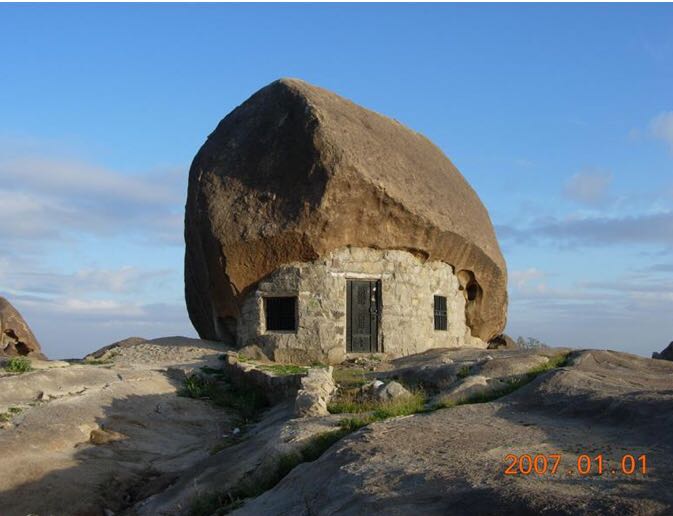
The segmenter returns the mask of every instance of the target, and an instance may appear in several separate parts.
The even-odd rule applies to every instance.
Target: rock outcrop
[[[516,341],[506,334],[501,334],[492,339],[488,344],[488,349],[507,349],[511,350],[518,349],[519,347]]]
[[[89,354],[85,356],[85,360],[100,359],[109,354],[115,350],[127,348],[138,345],[142,344],[146,344],[148,342],[146,339],[138,337],[130,337],[125,339],[118,341],[103,347],[94,352]]]
[[[308,372],[306,376],[301,379],[301,388],[298,392],[295,402],[295,415],[298,417],[305,417],[324,416],[328,415],[327,404],[336,389],[332,374],[333,370],[332,366],[325,368],[319,367],[311,368]]]
[[[505,326],[507,302],[506,269],[488,213],[471,187],[447,157],[426,138],[391,119],[365,109],[330,92],[298,80],[283,79],[266,86],[223,119],[196,156],[190,170],[185,222],[185,289],[189,316],[202,339],[226,340],[234,336],[242,298],[260,280],[285,263],[315,260],[338,248],[347,246],[407,250],[424,259],[442,261],[453,266],[466,298],[466,319],[473,336],[487,341],[500,334]]]
[[[38,342],[30,328],[21,315],[5,298],[0,297],[0,355],[13,356],[21,355],[41,359],[45,358]]]
[[[569,515],[673,514],[673,491],[668,488],[673,471],[673,450],[667,436],[673,422],[672,402],[673,364],[622,353],[592,350],[574,353],[569,366],[544,374],[512,394],[490,403],[477,403],[375,423],[339,441],[317,460],[297,467],[275,487],[236,510],[235,515],[383,514],[465,515],[540,514]],[[550,467],[543,473],[504,475],[511,460],[508,456],[560,454],[559,470],[552,474]],[[638,456],[645,454],[649,468],[644,476],[641,468],[631,474],[623,473],[620,464],[626,455]],[[580,475],[577,465],[580,454],[591,454],[592,468],[590,475]],[[599,476],[594,457],[600,453],[606,470]]]
[[[673,340],[661,353],[655,352],[652,354],[652,358],[657,359],[673,361]]]

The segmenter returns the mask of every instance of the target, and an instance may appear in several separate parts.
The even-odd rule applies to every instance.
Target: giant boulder
[[[40,345],[32,332],[30,328],[21,315],[5,298],[0,297],[0,356],[18,356],[16,355],[28,356],[41,359],[45,358],[41,351]]]
[[[505,325],[507,304],[505,263],[487,212],[480,199],[450,160],[429,140],[392,119],[363,108],[331,92],[294,79],[282,79],[267,85],[224,118],[200,149],[190,169],[185,221],[185,288],[188,313],[201,338],[223,341],[233,336],[242,298],[258,281],[284,263],[314,260],[337,248],[349,246],[407,250],[424,259],[443,261],[453,266],[467,297],[466,318],[473,335],[487,341],[501,333]]]

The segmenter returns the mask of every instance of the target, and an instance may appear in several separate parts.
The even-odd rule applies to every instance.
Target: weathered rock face
[[[465,316],[472,335],[486,341],[501,333],[507,316],[506,269],[487,211],[461,174],[436,146],[419,134],[390,119],[360,107],[332,93],[297,80],[282,79],[263,88],[222,120],[195,157],[190,171],[185,223],[185,283],[187,307],[193,324],[202,338],[221,340],[233,337],[243,298],[256,283],[283,264],[312,261],[342,247],[407,250],[425,260],[440,261],[452,265],[466,299]]]
[[[502,334],[493,338],[488,344],[488,349],[508,349],[513,350],[519,348],[517,342],[508,335]]]
[[[311,368],[308,372],[306,376],[301,379],[301,388],[298,392],[295,402],[295,415],[298,417],[305,417],[324,416],[328,415],[327,404],[336,389],[336,385],[333,379],[333,369],[331,366],[327,368]]]
[[[0,296],[0,355],[14,356],[19,355],[28,356],[36,358],[45,358],[41,351],[40,345],[26,322],[18,311],[4,298]]]
[[[652,358],[657,359],[673,361],[673,340],[661,353],[655,352],[652,354]]]

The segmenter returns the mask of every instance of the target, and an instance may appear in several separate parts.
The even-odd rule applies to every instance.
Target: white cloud
[[[130,175],[108,170],[93,164],[58,157],[28,156],[14,156],[0,160],[0,239],[7,245],[20,245],[29,240],[62,240],[76,233],[98,236],[123,235],[127,237],[178,245],[182,243],[182,221],[187,180],[187,170],[173,169],[139,175]]]
[[[572,200],[583,204],[594,205],[606,200],[609,187],[612,182],[612,173],[596,170],[586,170],[572,176],[566,184],[564,190],[565,196]]]
[[[534,268],[529,268],[524,270],[515,270],[509,272],[509,277],[510,283],[518,289],[522,289],[529,285],[530,283],[534,281],[543,279],[546,275],[538,269]]]
[[[9,141],[0,135],[0,295],[8,298],[25,317],[50,358],[80,356],[110,342],[133,335],[155,337],[170,334],[194,335],[182,298],[182,256],[184,204],[187,182],[187,167],[136,174],[123,173],[63,154],[58,145],[35,141]]]
[[[190,323],[183,303],[162,303],[152,304],[120,301],[112,298],[94,300],[82,297],[48,299],[27,295],[17,295],[11,301],[22,314],[31,327],[47,356],[53,359],[81,357],[107,344],[132,336],[151,338],[173,335],[196,336]]]
[[[615,245],[626,244],[652,244],[673,247],[673,211],[662,211],[632,216],[613,217],[607,216],[572,216],[561,219],[553,217],[546,217],[535,220],[526,227],[518,227],[502,225],[496,227],[498,236],[503,239],[510,239],[518,243],[539,240],[552,241],[558,245],[571,247]]]
[[[88,300],[87,299],[65,299],[54,305],[54,311],[70,314],[95,314],[104,315],[108,317],[134,317],[141,316],[145,314],[144,310],[140,306],[121,302],[116,300],[102,299],[104,300]]]
[[[38,269],[36,264],[32,264],[33,270],[28,271],[16,270],[11,271],[0,262],[0,277],[3,281],[2,286],[9,291],[30,293],[40,296],[75,296],[101,294],[113,294],[131,296],[141,295],[146,289],[157,288],[159,283],[181,273],[175,270],[161,269],[142,269],[130,266],[126,266],[115,269],[105,269],[83,268],[71,273],[59,273]]]
[[[673,111],[663,112],[653,118],[650,124],[650,131],[653,137],[662,141],[668,145],[671,152],[673,152]]]
[[[635,273],[631,275],[598,281],[586,281],[559,287],[548,287],[543,283],[524,283],[521,289],[515,286],[511,289],[507,332],[511,335],[527,335],[536,337],[551,345],[615,349],[638,353],[647,356],[662,349],[671,339],[670,315],[673,311],[673,283],[669,280],[662,281],[656,274]],[[537,278],[537,274],[527,273],[522,276]]]

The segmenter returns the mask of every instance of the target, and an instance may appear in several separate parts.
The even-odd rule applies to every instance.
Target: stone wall
[[[347,279],[365,279],[380,280],[382,286],[380,316],[379,349],[386,353],[406,355],[438,347],[487,347],[484,342],[472,336],[465,322],[465,296],[451,266],[442,262],[425,262],[407,251],[360,248],[341,248],[314,262],[289,264],[278,269],[262,281],[245,297],[237,327],[238,346],[255,344],[262,348],[269,357],[282,362],[309,362],[316,361],[338,363],[346,358],[346,303]],[[298,327],[296,332],[266,332],[264,322],[264,299],[268,296],[297,296]],[[447,297],[448,331],[434,330],[434,294]]]

